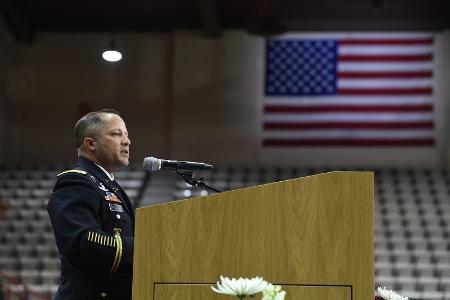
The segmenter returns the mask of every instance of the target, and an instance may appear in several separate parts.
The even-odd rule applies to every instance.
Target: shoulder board
[[[88,173],[86,172],[81,170],[71,169],[73,170],[68,170],[60,173],[56,176],[58,177],[65,174],[71,173],[75,173],[85,175]]]

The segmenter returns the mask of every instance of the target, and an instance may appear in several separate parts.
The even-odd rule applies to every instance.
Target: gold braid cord
[[[115,237],[115,241],[117,245],[116,249],[116,253],[113,265],[112,264],[111,272],[116,272],[120,264],[122,257],[122,240],[119,233],[117,232],[114,237]]]
[[[122,240],[120,236],[120,233],[118,232],[113,236],[111,236],[103,234],[97,232],[93,232],[89,231],[87,239],[89,241],[99,245],[111,247],[115,248],[116,250],[114,261],[112,267],[110,271],[112,272],[116,272],[121,262],[123,249]]]

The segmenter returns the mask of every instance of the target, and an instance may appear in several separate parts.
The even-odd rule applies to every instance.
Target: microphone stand
[[[222,191],[209,186],[200,179],[197,179],[193,178],[193,172],[186,172],[176,171],[177,174],[181,176],[184,180],[184,181],[193,186],[201,187],[209,189],[215,192],[221,193]]]

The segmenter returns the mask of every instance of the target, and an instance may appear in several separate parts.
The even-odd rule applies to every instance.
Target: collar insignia
[[[114,186],[113,187],[112,185],[112,189],[116,194],[118,192],[118,188]],[[112,181],[108,179],[106,179],[107,184],[108,183],[111,183],[113,185],[115,184],[114,181]]]
[[[98,188],[103,191],[108,192],[110,191],[101,183],[100,182]]]

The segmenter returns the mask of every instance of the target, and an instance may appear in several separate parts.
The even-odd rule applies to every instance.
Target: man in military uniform
[[[79,157],[74,169],[59,173],[47,207],[50,217],[61,261],[61,281],[54,300],[89,299],[116,299],[124,300],[131,299],[133,250],[134,246],[134,212],[129,199],[124,191],[114,180],[113,172],[129,164],[129,153],[130,141],[125,123],[115,110],[103,110],[86,114],[75,124],[74,135]]]

